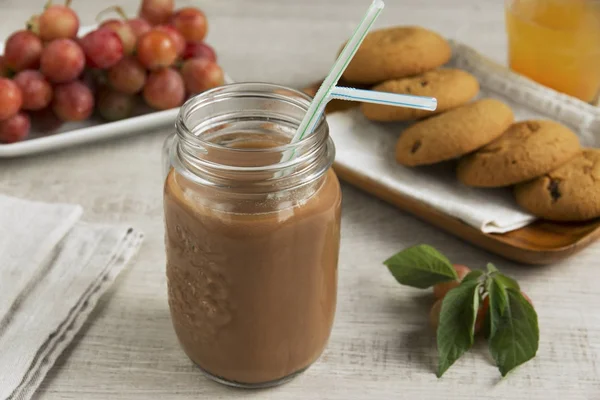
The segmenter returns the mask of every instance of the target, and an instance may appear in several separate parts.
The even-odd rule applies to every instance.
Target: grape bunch
[[[0,143],[12,143],[27,139],[32,125],[46,134],[58,129],[64,122],[85,120],[96,115],[110,122],[130,117],[139,101],[156,110],[165,110],[180,106],[188,97],[224,84],[224,73],[218,64],[214,49],[204,41],[207,31],[207,18],[201,10],[191,7],[175,10],[174,0],[142,0],[137,17],[129,18],[118,5],[105,10],[99,17],[110,11],[119,16],[101,22],[98,28],[81,37],[77,37],[80,25],[79,19],[68,0],[63,5],[55,4],[50,0],[41,14],[33,16],[26,24],[26,29],[15,32],[6,39],[4,54],[0,56]]]

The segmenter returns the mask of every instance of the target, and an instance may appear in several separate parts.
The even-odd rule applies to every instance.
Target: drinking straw
[[[332,68],[315,95],[307,112],[289,144],[295,144],[308,134],[313,132],[323,113],[328,102],[332,99],[337,99],[366,102],[427,110],[432,111],[437,108],[437,99],[429,97],[406,95],[357,89],[344,87],[336,87],[337,83],[369,31],[374,22],[384,7],[384,2],[380,0],[373,0],[362,20],[346,44]],[[281,163],[291,160],[296,153],[293,147],[282,154]],[[279,177],[285,173],[281,171],[275,174]]]
[[[298,142],[308,133],[312,132],[315,128],[323,113],[326,105],[330,98],[331,91],[337,84],[344,71],[357,51],[372,25],[381,12],[384,7],[384,2],[381,0],[373,0],[373,1],[360,23],[355,30],[353,34],[344,47],[329,73],[321,85],[309,107],[307,113],[301,122],[294,136],[290,142],[292,144]],[[289,150],[282,155],[282,161],[286,161],[293,157],[295,151]]]
[[[434,111],[437,107],[437,99],[430,97],[409,95],[384,92],[358,89],[347,87],[339,87],[335,86],[330,93],[330,99],[334,99],[363,102],[411,108],[430,111]]]

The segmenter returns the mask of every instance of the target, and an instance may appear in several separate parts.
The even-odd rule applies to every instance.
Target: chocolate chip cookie
[[[437,99],[437,108],[434,112],[423,110],[367,103],[361,104],[361,110],[368,119],[375,121],[404,121],[417,119],[441,113],[465,104],[474,98],[478,93],[480,88],[477,79],[472,75],[465,71],[457,69],[440,69],[426,72],[413,77],[387,81],[372,88],[372,90],[402,94],[433,97]]]
[[[376,84],[387,80],[402,78],[422,73],[440,66],[448,62],[451,57],[451,48],[448,42],[439,34],[421,27],[411,26],[407,27],[397,27],[378,30],[368,34],[343,74],[343,78],[354,83]]]
[[[396,147],[396,159],[399,164],[407,166],[427,165],[457,158],[474,151],[496,139],[514,122],[514,116],[512,110],[499,100],[491,99],[482,99],[414,124],[408,128],[401,134]]]
[[[562,166],[532,181],[525,183],[516,186],[514,191],[516,199],[519,205],[533,214],[545,219],[559,221],[581,221],[600,217],[600,149],[584,149],[581,153]]]
[[[502,136],[473,154],[466,157],[458,163],[457,175],[460,181],[469,186],[486,187],[499,187],[508,186],[530,180],[545,174],[559,167],[577,155],[581,150],[579,140],[576,134],[568,128],[560,123],[548,120],[531,120],[513,124]]]

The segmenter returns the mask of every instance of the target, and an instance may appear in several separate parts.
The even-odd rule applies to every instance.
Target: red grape
[[[29,113],[32,124],[36,132],[47,134],[52,133],[65,123],[59,119],[54,113],[51,108],[52,107],[48,107],[38,111],[33,111]]]
[[[444,298],[449,291],[459,286],[464,277],[469,274],[472,270],[468,267],[460,264],[453,264],[453,267],[457,273],[458,279],[451,281],[439,283],[433,286],[433,290],[434,296],[438,299]]]
[[[138,15],[153,25],[157,25],[166,23],[172,15],[174,8],[174,0],[142,0]]]
[[[213,48],[207,44],[203,42],[188,42],[184,51],[182,58],[185,60],[193,58],[206,58],[214,62],[217,62],[216,54]]]
[[[28,136],[30,129],[31,125],[29,117],[24,113],[21,112],[5,120],[0,121],[0,142],[7,143],[13,143],[18,142],[24,140]]]
[[[84,83],[77,81],[67,83],[55,86],[52,108],[57,117],[64,121],[80,121],[89,118],[93,111],[94,105],[94,99],[91,91]]]
[[[118,19],[110,19],[103,21],[99,24],[98,28],[107,28],[113,30],[114,30],[120,26],[121,24],[126,23],[125,21]]]
[[[178,56],[181,56],[185,50],[186,42],[184,38],[174,27],[167,25],[155,26],[155,30],[163,32],[169,35],[169,36],[175,45]]]
[[[180,74],[176,71],[170,68],[165,68],[160,70],[151,72],[149,76],[143,91],[143,97],[147,104],[153,108],[160,110],[164,110],[174,108],[180,106],[183,102],[185,98],[185,90],[184,83]]]
[[[105,119],[109,121],[121,120],[129,117],[132,115],[135,104],[135,97],[109,89],[105,89],[100,91],[98,96],[97,107],[99,114]]]
[[[224,81],[224,74],[221,68],[215,63],[205,58],[198,58],[185,61],[181,69],[181,73],[185,84],[186,90],[191,94],[197,94],[212,88],[223,85]]]
[[[104,75],[102,70],[86,69],[80,78],[81,82],[90,89],[91,93],[95,93],[99,84],[101,85],[106,83],[106,78]]]
[[[443,300],[442,299],[438,299],[434,304],[430,310],[429,314],[429,318],[430,324],[436,332],[439,325],[440,316],[442,305]]]
[[[100,28],[89,33],[82,38],[80,42],[86,56],[88,66],[92,68],[100,68],[104,69],[109,68],[119,62],[124,54],[124,47],[118,34],[112,30],[107,28]]]
[[[77,43],[70,39],[58,39],[51,42],[43,49],[40,62],[40,70],[46,77],[50,81],[54,83],[62,83],[71,81],[77,78],[82,72],[85,66],[85,57],[84,53]]]
[[[0,121],[5,120],[15,115],[21,108],[23,100],[21,91],[16,83],[6,78],[0,78]]]
[[[202,41],[206,35],[207,29],[207,20],[205,15],[201,10],[191,7],[179,9],[172,17],[171,23],[184,37],[187,41],[196,42]]]
[[[133,56],[123,58],[118,64],[117,64],[108,71],[108,82],[114,89],[123,93],[132,95],[141,91],[146,81],[146,71],[142,65]]]
[[[7,40],[5,46],[5,61],[7,66],[16,72],[26,69],[34,69],[39,67],[40,58],[42,51],[42,41],[32,32],[25,30],[14,32]]]
[[[177,58],[177,49],[176,45],[167,33],[156,30],[154,29],[140,37],[137,44],[137,57],[141,64],[148,69],[153,70],[171,66]]]
[[[118,34],[123,46],[123,51],[126,56],[133,53],[135,49],[137,38],[133,29],[127,22],[122,20],[113,19],[103,22],[100,26],[100,28],[106,28],[111,30]]]
[[[151,30],[151,26],[145,19],[141,18],[134,18],[128,20],[128,23],[131,27],[136,37],[137,38],[138,38],[147,32]]]
[[[39,35],[43,41],[49,41],[62,38],[75,38],[79,28],[79,19],[77,15],[70,7],[62,5],[51,5],[41,14],[37,22],[38,23]]]
[[[10,68],[6,65],[5,58],[5,57],[0,55],[0,78],[3,77],[9,77],[11,74]]]
[[[14,81],[19,87],[22,93],[23,101],[22,108],[26,110],[39,110],[45,108],[50,104],[52,97],[52,87],[41,73],[36,70],[25,70],[20,72],[14,77]]]

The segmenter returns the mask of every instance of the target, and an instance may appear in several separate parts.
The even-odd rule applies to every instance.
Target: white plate
[[[80,122],[71,122],[63,124],[60,128],[48,135],[32,130],[30,138],[24,141],[10,144],[0,144],[0,158],[7,158],[23,156],[50,151],[75,145],[116,137],[120,137],[150,130],[162,126],[174,125],[179,108],[155,112],[145,107],[136,110],[136,116],[115,122],[107,122],[94,118]],[[79,36],[84,35],[97,27],[95,26],[87,26],[80,29]],[[226,74],[224,82],[229,83],[234,82]],[[0,43],[0,55],[4,49],[4,43]]]

